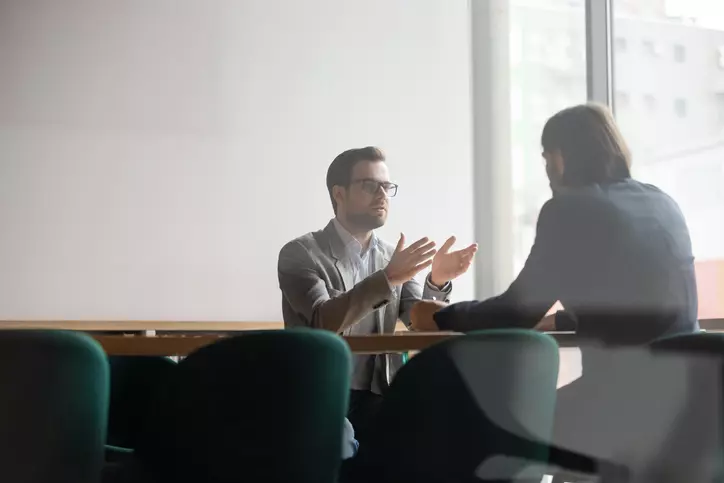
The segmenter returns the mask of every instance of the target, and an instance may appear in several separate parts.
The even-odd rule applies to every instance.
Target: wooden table
[[[184,356],[199,348],[217,341],[229,335],[211,334],[176,334],[149,336],[127,335],[92,335],[109,355],[161,355]],[[362,336],[348,336],[344,338],[354,353],[361,354],[400,353],[412,351],[419,351],[431,345],[459,334],[457,333],[403,333]]]
[[[0,329],[57,329],[89,332],[102,346],[109,355],[137,355],[184,356],[199,348],[217,341],[223,337],[251,330],[270,330],[283,328],[283,324],[270,322],[190,322],[150,321],[0,321]],[[447,332],[423,333],[403,332],[392,334],[344,337],[353,352],[360,354],[399,353],[419,350],[458,334]],[[551,334],[561,347],[576,347],[579,341],[573,332],[555,332]],[[710,319],[700,321],[703,330],[715,332],[724,332],[724,319]],[[118,334],[107,334],[108,330]],[[136,334],[123,334],[129,331]]]

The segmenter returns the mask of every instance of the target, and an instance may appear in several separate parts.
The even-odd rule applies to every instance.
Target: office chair
[[[557,344],[550,336],[531,331],[515,330],[490,330],[450,339],[421,352],[402,367],[387,392],[369,440],[361,446],[358,455],[345,469],[345,480],[408,483],[461,483],[485,481],[540,481],[545,471],[554,413],[559,360]]]
[[[0,467],[0,481],[16,483],[96,483],[100,477],[103,461],[109,398],[109,370],[105,353],[95,341],[83,334],[58,331],[4,331],[0,332]]]
[[[347,409],[352,356],[346,343],[336,335],[326,331],[296,329],[292,330],[254,332],[223,340],[194,352],[180,362],[162,393],[162,406],[169,409],[158,416],[137,445],[136,455],[159,481],[178,482],[228,483],[253,481],[259,483],[268,482],[331,483],[335,481],[341,460],[343,424]]]

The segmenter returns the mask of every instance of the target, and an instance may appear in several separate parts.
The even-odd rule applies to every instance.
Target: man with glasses
[[[409,309],[420,299],[448,301],[451,291],[451,281],[467,271],[478,246],[474,244],[459,251],[449,251],[456,240],[452,236],[436,251],[434,242],[425,237],[405,247],[405,237],[401,235],[396,247],[378,239],[373,230],[384,226],[389,210],[389,199],[397,194],[398,185],[391,182],[384,155],[377,147],[347,150],[335,158],[327,171],[327,186],[335,216],[323,230],[307,234],[292,241],[283,247],[279,256],[278,270],[285,327],[309,327],[325,329],[346,335],[393,333],[398,319],[409,325]],[[360,440],[364,440],[365,432],[395,371],[401,364],[401,357],[394,355],[355,355],[349,416]],[[431,270],[423,286],[413,278],[429,266]]]

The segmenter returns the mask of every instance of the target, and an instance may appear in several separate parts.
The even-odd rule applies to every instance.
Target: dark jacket
[[[577,335],[608,345],[644,344],[662,336],[697,330],[697,294],[691,242],[684,218],[678,206],[671,198],[656,187],[628,179],[602,185],[595,185],[557,195],[546,203],[540,212],[535,243],[522,271],[506,292],[492,299],[453,304],[436,314],[435,319],[441,330],[469,331],[479,329],[509,327],[533,328],[557,300],[576,321]]]

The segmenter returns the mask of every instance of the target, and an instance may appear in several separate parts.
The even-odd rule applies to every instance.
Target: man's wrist
[[[434,280],[432,274],[433,273],[430,273],[427,278],[427,282],[431,288],[435,289],[439,291],[444,291],[449,287],[450,283],[450,281],[445,281],[442,283],[438,283],[438,281]]]
[[[381,273],[382,271],[382,275],[387,284],[387,286],[390,291],[390,292],[394,292],[395,288],[395,286],[390,280],[386,270],[380,270]]]

